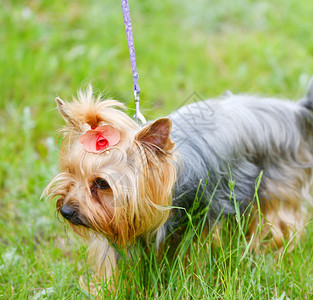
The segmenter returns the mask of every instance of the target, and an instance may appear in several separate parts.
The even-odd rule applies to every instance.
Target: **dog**
[[[306,213],[306,203],[311,203],[310,187],[312,182],[313,158],[313,83],[307,95],[297,102],[252,96],[228,94],[221,99],[196,102],[182,107],[166,117],[157,119],[142,128],[123,111],[124,105],[114,100],[102,101],[100,96],[95,99],[90,85],[86,92],[78,91],[78,97],[71,102],[56,99],[58,109],[67,124],[61,131],[64,136],[60,151],[60,172],[45,189],[45,195],[56,200],[56,209],[76,232],[89,239],[89,254],[99,277],[108,280],[115,275],[119,257],[119,249],[127,249],[138,240],[154,241],[157,249],[162,249],[162,245],[173,229],[181,227],[182,213],[172,207],[181,207],[188,212],[192,206],[196,195],[201,193],[201,206],[207,207],[206,220],[211,224],[218,221],[221,217],[234,215],[236,211],[235,201],[242,215],[250,205],[256,209],[255,190],[256,181],[262,172],[258,193],[263,225],[261,234],[270,236],[276,248],[280,247],[303,227]],[[259,223],[259,218],[250,221],[249,233],[253,236]],[[231,177],[235,183],[233,191],[228,187]]]

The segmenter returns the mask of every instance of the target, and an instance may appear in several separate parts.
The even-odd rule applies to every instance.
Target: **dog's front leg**
[[[106,286],[112,293],[114,293],[118,278],[118,270],[117,265],[119,256],[117,252],[108,242],[105,238],[93,237],[88,250],[88,261],[94,268],[97,275],[93,276],[91,284],[89,284],[89,289],[92,294],[98,294],[100,291],[102,286]]]

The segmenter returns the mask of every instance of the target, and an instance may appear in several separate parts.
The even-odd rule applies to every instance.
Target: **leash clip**
[[[142,126],[146,125],[146,120],[142,113],[140,111],[140,101],[139,92],[138,94],[136,89],[134,90],[135,106],[135,115],[133,117],[138,124]]]

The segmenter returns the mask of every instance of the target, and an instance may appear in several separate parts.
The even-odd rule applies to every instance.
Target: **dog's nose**
[[[74,211],[72,207],[68,205],[63,205],[60,210],[60,212],[64,218],[69,219],[72,217],[73,217],[74,213]]]

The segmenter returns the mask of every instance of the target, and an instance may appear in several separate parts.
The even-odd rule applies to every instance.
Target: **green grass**
[[[2,0],[0,12],[0,271],[0,299],[80,299],[88,298],[79,287],[79,276],[88,277],[91,271],[86,263],[86,246],[72,235],[65,225],[56,218],[54,206],[39,199],[43,188],[57,172],[57,130],[63,122],[55,110],[55,95],[68,100],[81,87],[91,82],[96,90],[126,103],[133,108],[131,71],[119,1],[36,1]],[[313,54],[312,23],[313,7],[310,0],[240,1],[174,0],[168,1],[134,0],[130,2],[144,115],[149,119],[168,114],[182,103],[195,91],[204,98],[222,94],[226,90],[296,99],[302,96],[313,69]],[[242,258],[246,248],[242,235],[234,234],[236,227],[222,229],[223,246],[211,252],[208,246],[198,247],[193,245],[194,234],[192,230],[187,231],[179,255],[171,260],[166,256],[158,264],[153,254],[144,255],[131,268],[126,260],[122,262],[117,298],[162,299],[311,299],[313,291],[312,261],[313,227],[309,223],[306,237],[292,252],[272,253],[256,255],[249,252]],[[103,288],[103,299],[113,297]],[[186,262],[185,253],[188,247],[190,254]]]

